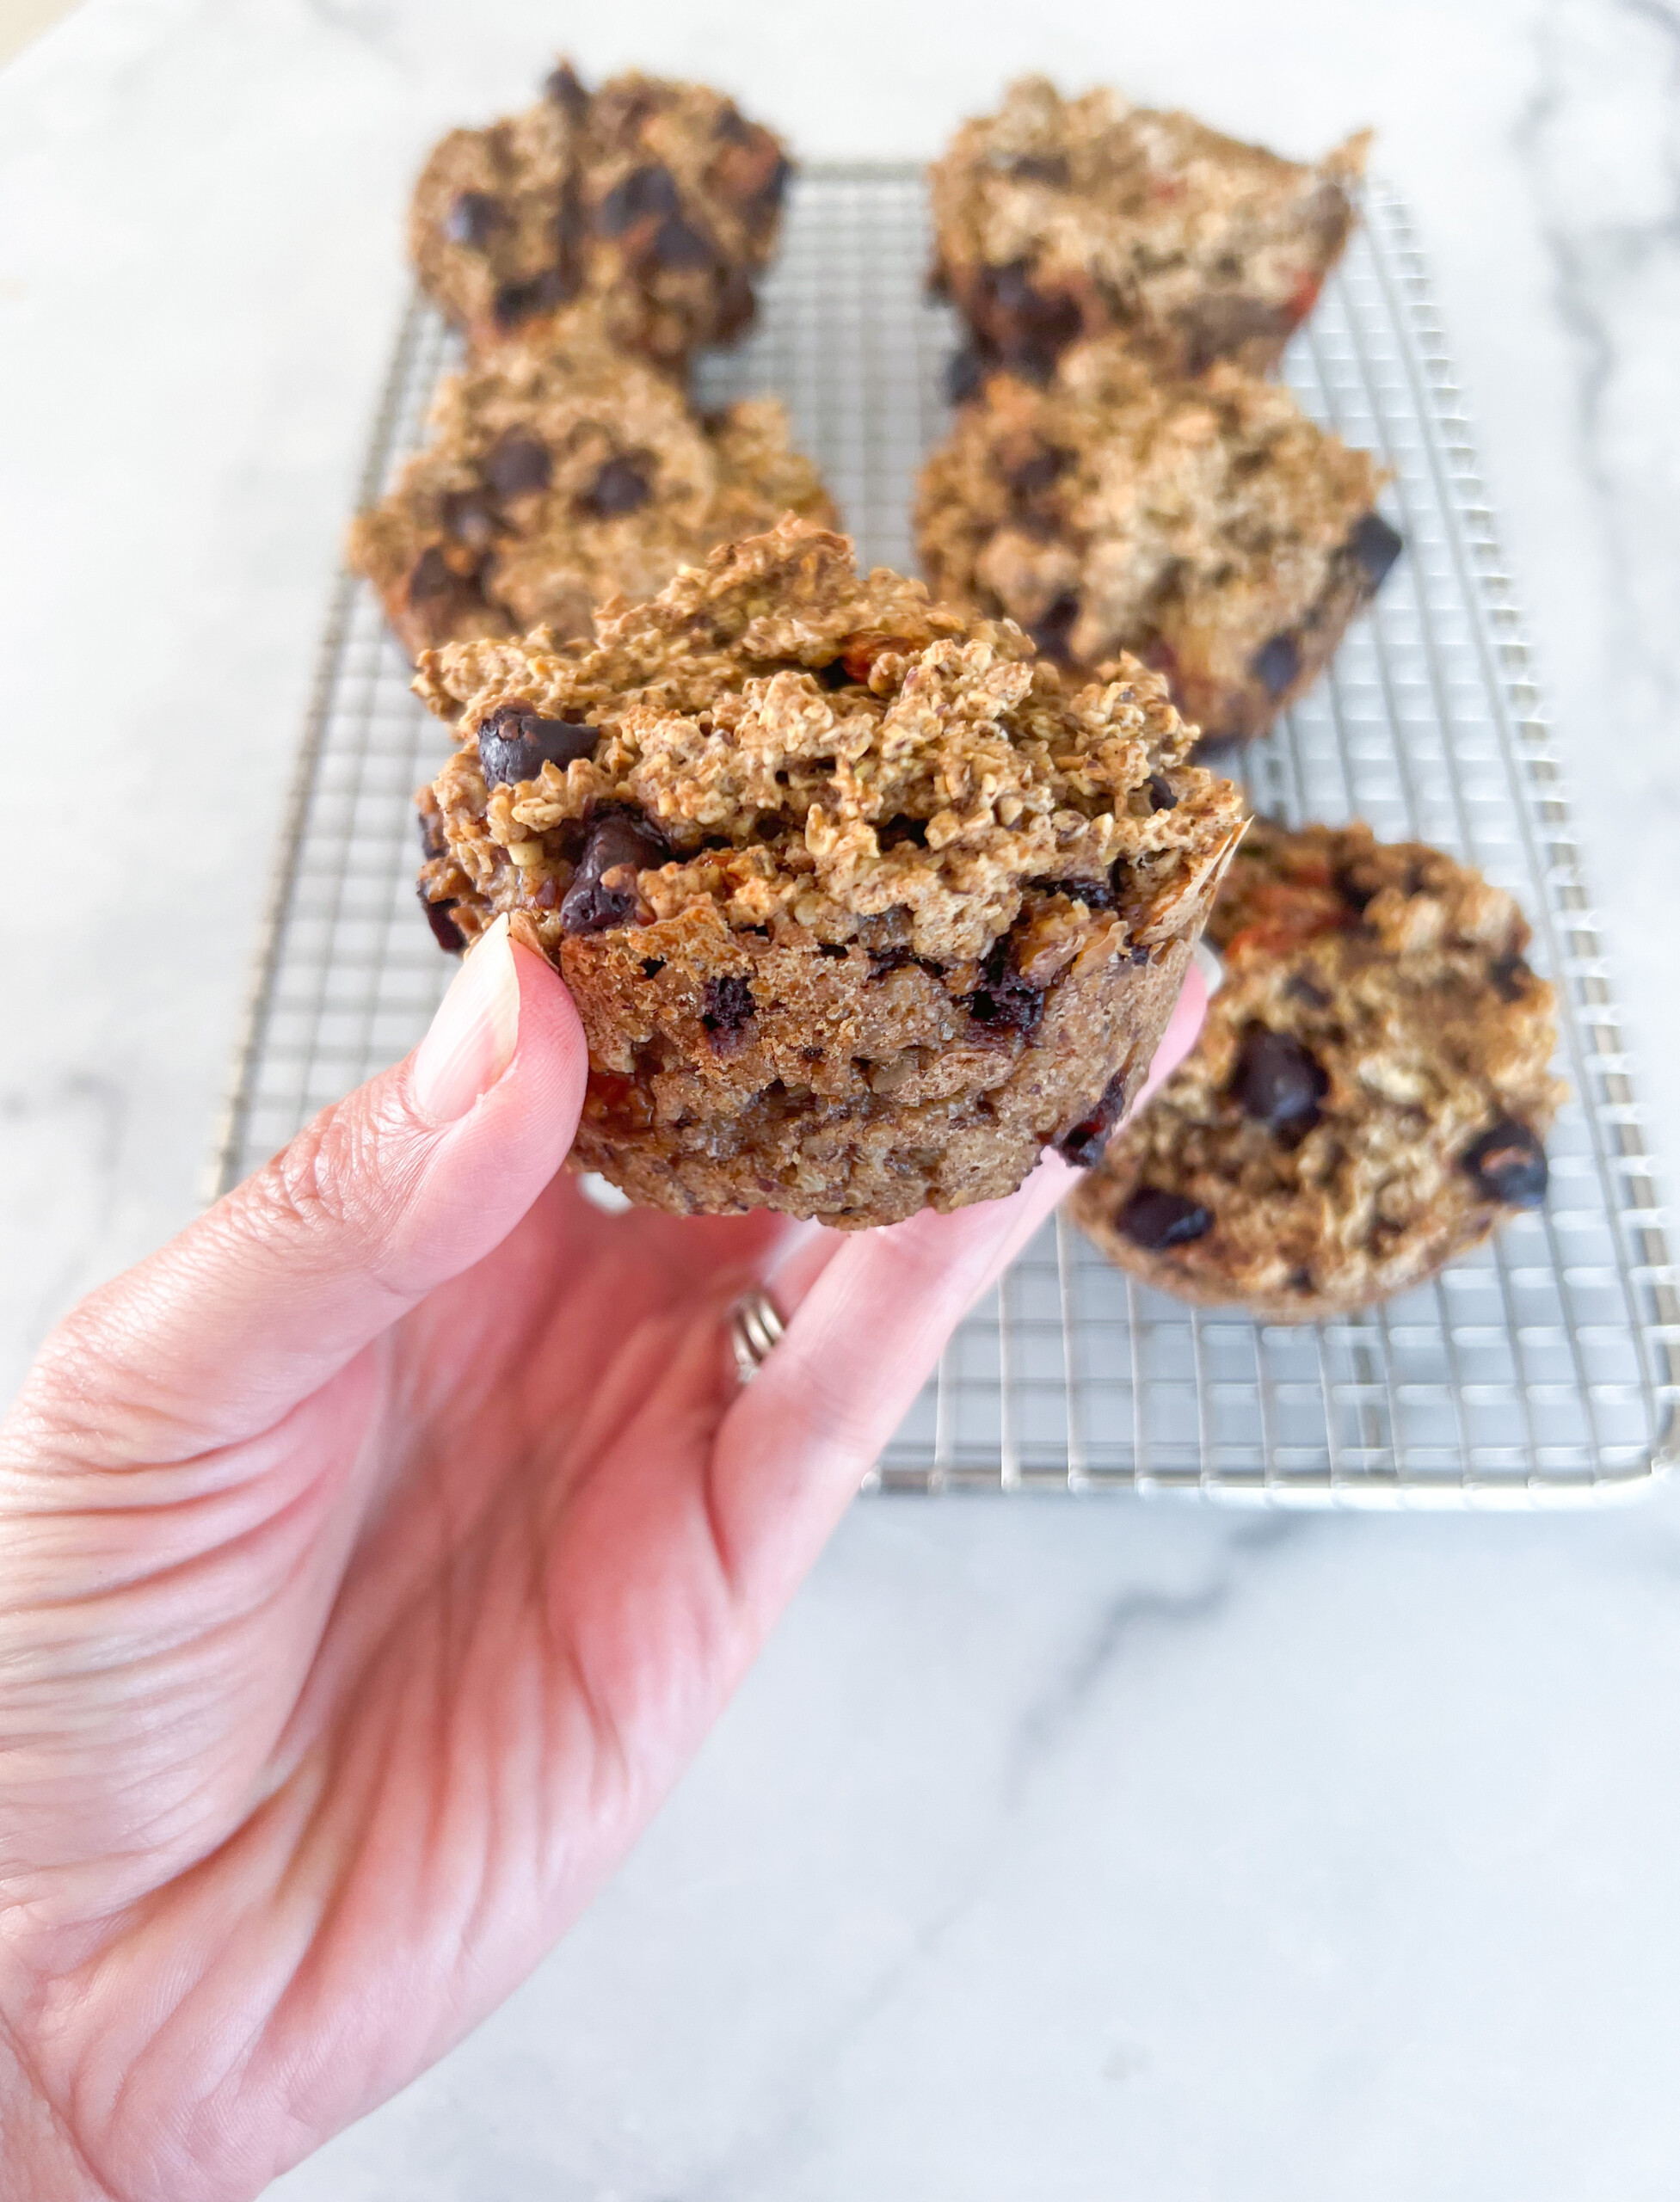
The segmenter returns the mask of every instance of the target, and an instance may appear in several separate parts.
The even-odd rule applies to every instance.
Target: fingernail
[[[1224,982],[1225,970],[1223,962],[1216,951],[1203,939],[1198,939],[1192,950],[1194,959],[1203,975],[1206,994],[1209,1000],[1219,991]]]
[[[502,1075],[514,1055],[519,1030],[519,982],[505,914],[497,918],[469,953],[445,996],[414,1058],[410,1076],[410,1092],[419,1111],[436,1122],[449,1123],[463,1117]]]

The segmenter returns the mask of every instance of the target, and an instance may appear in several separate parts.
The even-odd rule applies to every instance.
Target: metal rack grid
[[[1258,808],[1292,819],[1366,817],[1382,838],[1422,837],[1462,856],[1517,896],[1535,926],[1535,963],[1558,982],[1570,1100],[1550,1139],[1551,1201],[1429,1284],[1364,1314],[1303,1329],[1182,1307],[1116,1272],[1058,1218],[962,1326],[871,1480],[886,1490],[1178,1490],[1258,1503],[1382,1506],[1570,1503],[1638,1490],[1672,1462],[1680,1370],[1680,1309],[1604,965],[1530,668],[1422,263],[1401,202],[1375,189],[1361,231],[1285,368],[1313,415],[1388,458],[1406,555],[1321,682],[1271,738],[1232,760]],[[229,1186],[323,1105],[415,1043],[450,972],[414,909],[411,790],[442,761],[446,739],[409,694],[409,668],[367,589],[341,580],[324,642],[215,1183]],[[780,393],[869,560],[909,566],[914,471],[946,420],[939,375],[955,339],[949,313],[922,293],[927,249],[922,186],[914,169],[827,165],[803,173],[751,341],[700,363],[697,388],[708,403],[758,389]],[[421,436],[427,403],[453,346],[434,314],[416,304],[405,319],[361,486],[370,500]]]

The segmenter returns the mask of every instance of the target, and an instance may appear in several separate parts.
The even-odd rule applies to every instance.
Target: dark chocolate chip
[[[1283,695],[1301,674],[1300,649],[1292,635],[1282,633],[1273,636],[1251,660],[1251,670],[1273,698]]]
[[[1509,1004],[1521,1000],[1534,979],[1532,969],[1521,955],[1513,953],[1496,959],[1490,966],[1490,979],[1503,1000]]]
[[[983,388],[988,373],[996,362],[977,346],[969,344],[952,354],[945,367],[944,379],[946,397],[953,404],[963,403],[977,396]]]
[[[423,550],[411,572],[409,586],[409,602],[415,605],[434,601],[448,594],[458,586],[458,579],[449,565],[442,550],[434,544]]]
[[[579,280],[575,268],[559,266],[545,270],[530,281],[503,284],[495,293],[492,311],[499,326],[509,328],[534,314],[545,311],[569,302],[576,293]]]
[[[1158,772],[1151,774],[1148,784],[1152,813],[1172,809],[1177,807],[1178,799],[1165,775]]]
[[[702,270],[716,266],[719,256],[712,239],[674,212],[662,220],[652,240],[653,258],[661,268],[678,272]]]
[[[478,249],[484,247],[506,218],[502,203],[490,194],[472,190],[462,192],[453,202],[445,220],[445,234],[450,242]]]
[[[427,859],[436,859],[445,853],[446,843],[440,816],[434,809],[421,809],[416,812],[416,822],[422,851]]]
[[[744,1030],[755,1015],[756,1006],[748,979],[733,975],[709,980],[705,988],[702,1024],[713,1038],[714,1045],[723,1049],[730,1042],[738,1043]]]
[[[619,454],[604,463],[581,501],[598,517],[609,517],[631,513],[645,503],[650,494],[650,483],[634,458]]]
[[[1055,599],[1040,619],[1028,626],[1026,631],[1042,655],[1062,661],[1068,657],[1069,637],[1079,616],[1080,607],[1078,595],[1065,591]]]
[[[568,932],[586,933],[620,927],[634,916],[638,901],[633,880],[613,887],[604,883],[606,875],[618,873],[623,866],[639,870],[655,868],[668,860],[670,851],[662,833],[643,814],[625,809],[603,809],[595,814],[572,881],[559,908],[562,925]]]
[[[481,470],[493,489],[504,499],[537,492],[549,485],[551,471],[551,456],[544,446],[533,438],[512,429],[502,435],[480,461]]]
[[[1374,592],[1381,586],[1405,547],[1402,536],[1378,513],[1373,510],[1362,517],[1349,538],[1348,547],[1363,570],[1368,586]]]
[[[1031,265],[1023,259],[993,271],[991,292],[998,306],[1043,346],[1058,352],[1080,335],[1083,321],[1077,302],[1065,294],[1041,291],[1033,286]]]
[[[1318,1105],[1328,1089],[1328,1076],[1309,1050],[1293,1036],[1257,1024],[1249,1026],[1240,1047],[1231,1091],[1246,1115],[1266,1124],[1272,1131],[1305,1130],[1318,1116]]]
[[[1105,879],[1074,878],[1067,880],[1032,883],[1045,892],[1060,895],[1085,904],[1090,910],[1106,911],[1114,907],[1114,895],[1111,883]]]
[[[545,762],[551,762],[563,770],[571,761],[593,755],[600,735],[597,728],[541,716],[528,707],[518,704],[498,706],[480,725],[477,748],[487,787],[537,779]]]
[[[417,891],[431,931],[439,946],[446,952],[459,953],[465,949],[465,940],[450,913],[457,905],[452,897],[434,901],[428,900],[422,887]]]
[[[1141,1186],[1131,1195],[1114,1219],[1117,1228],[1135,1245],[1145,1251],[1161,1251],[1197,1240],[1212,1229],[1214,1219],[1209,1209],[1178,1193],[1161,1188]]]
[[[600,233],[612,237],[622,234],[643,218],[674,215],[680,201],[675,180],[665,167],[652,163],[632,170],[604,194],[595,212],[595,226]]]
[[[1065,156],[1059,154],[1030,154],[1018,157],[1010,165],[1008,172],[1011,177],[1018,180],[1040,181],[1064,188],[1070,179],[1069,164]]]
[[[590,96],[568,61],[563,60],[546,78],[544,87],[545,97],[564,110],[574,121],[581,120],[589,108]]]
[[[446,493],[440,502],[441,526],[452,538],[477,550],[486,549],[498,529],[498,514],[491,498],[483,490]]]
[[[981,984],[965,1000],[969,1014],[978,1023],[991,1029],[1030,1033],[1042,1019],[1045,990],[1027,980],[1012,968],[1011,940],[1006,936],[996,944],[982,965]]]
[[[1045,448],[1031,455],[1011,470],[1006,477],[1009,488],[1018,497],[1027,498],[1037,495],[1050,487],[1066,470],[1073,455],[1061,449]]]
[[[1124,1073],[1120,1072],[1107,1083],[1094,1112],[1055,1141],[1055,1151],[1076,1168],[1091,1168],[1099,1161],[1109,1140],[1123,1111],[1126,1098]]]
[[[726,270],[715,292],[713,305],[713,340],[720,344],[735,339],[750,325],[756,312],[756,301],[749,275],[744,268],[732,267]]]
[[[1520,1209],[1537,1209],[1543,1205],[1548,1183],[1548,1169],[1543,1148],[1533,1130],[1516,1119],[1502,1118],[1468,1148],[1462,1159],[1481,1191],[1488,1197]]]

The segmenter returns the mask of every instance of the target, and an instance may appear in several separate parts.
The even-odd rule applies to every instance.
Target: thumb
[[[575,1006],[551,966],[510,939],[504,917],[481,938],[454,979],[422,1044],[409,1058],[322,1112],[280,1153],[146,1262],[89,1296],[46,1344],[17,1405],[39,1430],[93,1439],[109,1464],[183,1454],[249,1436],[321,1384],[430,1291],[486,1257],[517,1224],[562,1164],[574,1135],[587,1077],[587,1048]]]

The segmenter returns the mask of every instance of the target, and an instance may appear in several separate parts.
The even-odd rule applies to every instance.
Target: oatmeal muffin
[[[1079,344],[1065,354],[1047,388],[1000,374],[959,414],[949,440],[928,460],[921,477],[918,519],[924,566],[935,593],[1023,624],[1045,652],[1092,667],[1126,649],[1166,674],[1178,709],[1210,736],[1256,736],[1317,677],[1355,612],[1375,592],[1402,547],[1399,535],[1373,507],[1387,474],[1372,458],[1314,425],[1288,391],[1222,361],[1194,380],[1159,380],[1119,338]]]
[[[1040,378],[1075,338],[1118,330],[1162,372],[1181,376],[1228,356],[1262,374],[1275,367],[1289,335],[1310,310],[1351,230],[1370,132],[1360,132],[1314,165],[1300,164],[1219,134],[1186,114],[1137,108],[1106,88],[1067,101],[1042,77],[1013,83],[997,114],[966,121],[930,175],[937,248],[933,278],[967,317],[974,346],[953,367],[953,396],[968,396],[993,363]]]
[[[638,1202],[689,1214],[770,1207],[844,1226],[867,1226],[1007,1194],[1049,1143],[1080,1158],[1096,1153],[1152,1055],[1243,815],[1234,788],[1185,761],[1191,737],[1157,678],[1133,664],[1083,687],[1041,659],[1015,626],[969,619],[886,569],[858,576],[845,539],[791,519],[766,534],[720,548],[649,602],[597,612],[595,640],[559,647],[476,641],[424,655],[415,688],[456,729],[457,752],[422,800],[422,899],[444,945],[470,943],[500,912],[563,973],[590,1043],[590,1086],[572,1163],[603,1173]]]
[[[1548,1177],[1542,1141],[1565,1092],[1548,1071],[1555,1041],[1553,990],[1523,961],[1530,931],[1511,898],[1440,852],[1421,844],[1379,845],[1364,825],[1295,831],[1257,822],[1231,866],[1208,930],[1228,966],[1196,1048],[1147,1110],[1119,1135],[1072,1198],[1072,1214],[1115,1263],[1151,1284],[1198,1304],[1239,1303],[1274,1322],[1314,1319],[1364,1307],[1427,1278],[1516,1211],[1542,1206]]]
[[[790,446],[785,415],[775,399],[744,400],[714,415],[697,416],[674,383],[646,364],[614,351],[588,309],[573,309],[544,352],[513,348],[442,383],[433,409],[430,442],[407,464],[392,493],[351,526],[348,562],[377,587],[393,625],[412,654],[443,642],[520,633],[544,624],[563,637],[588,632],[593,606],[610,595],[648,596],[719,542],[762,531],[790,510],[815,520],[832,521],[834,510],[813,466]]]
[[[409,217],[409,250],[423,287],[481,351],[515,339],[544,341],[551,316],[579,296],[599,299],[614,341],[676,366],[696,347],[734,339],[754,316],[753,278],[771,256],[790,166],[781,141],[710,87],[625,74],[591,95],[563,60],[550,76],[538,105],[483,129],[452,131],[433,151],[416,184]]]

